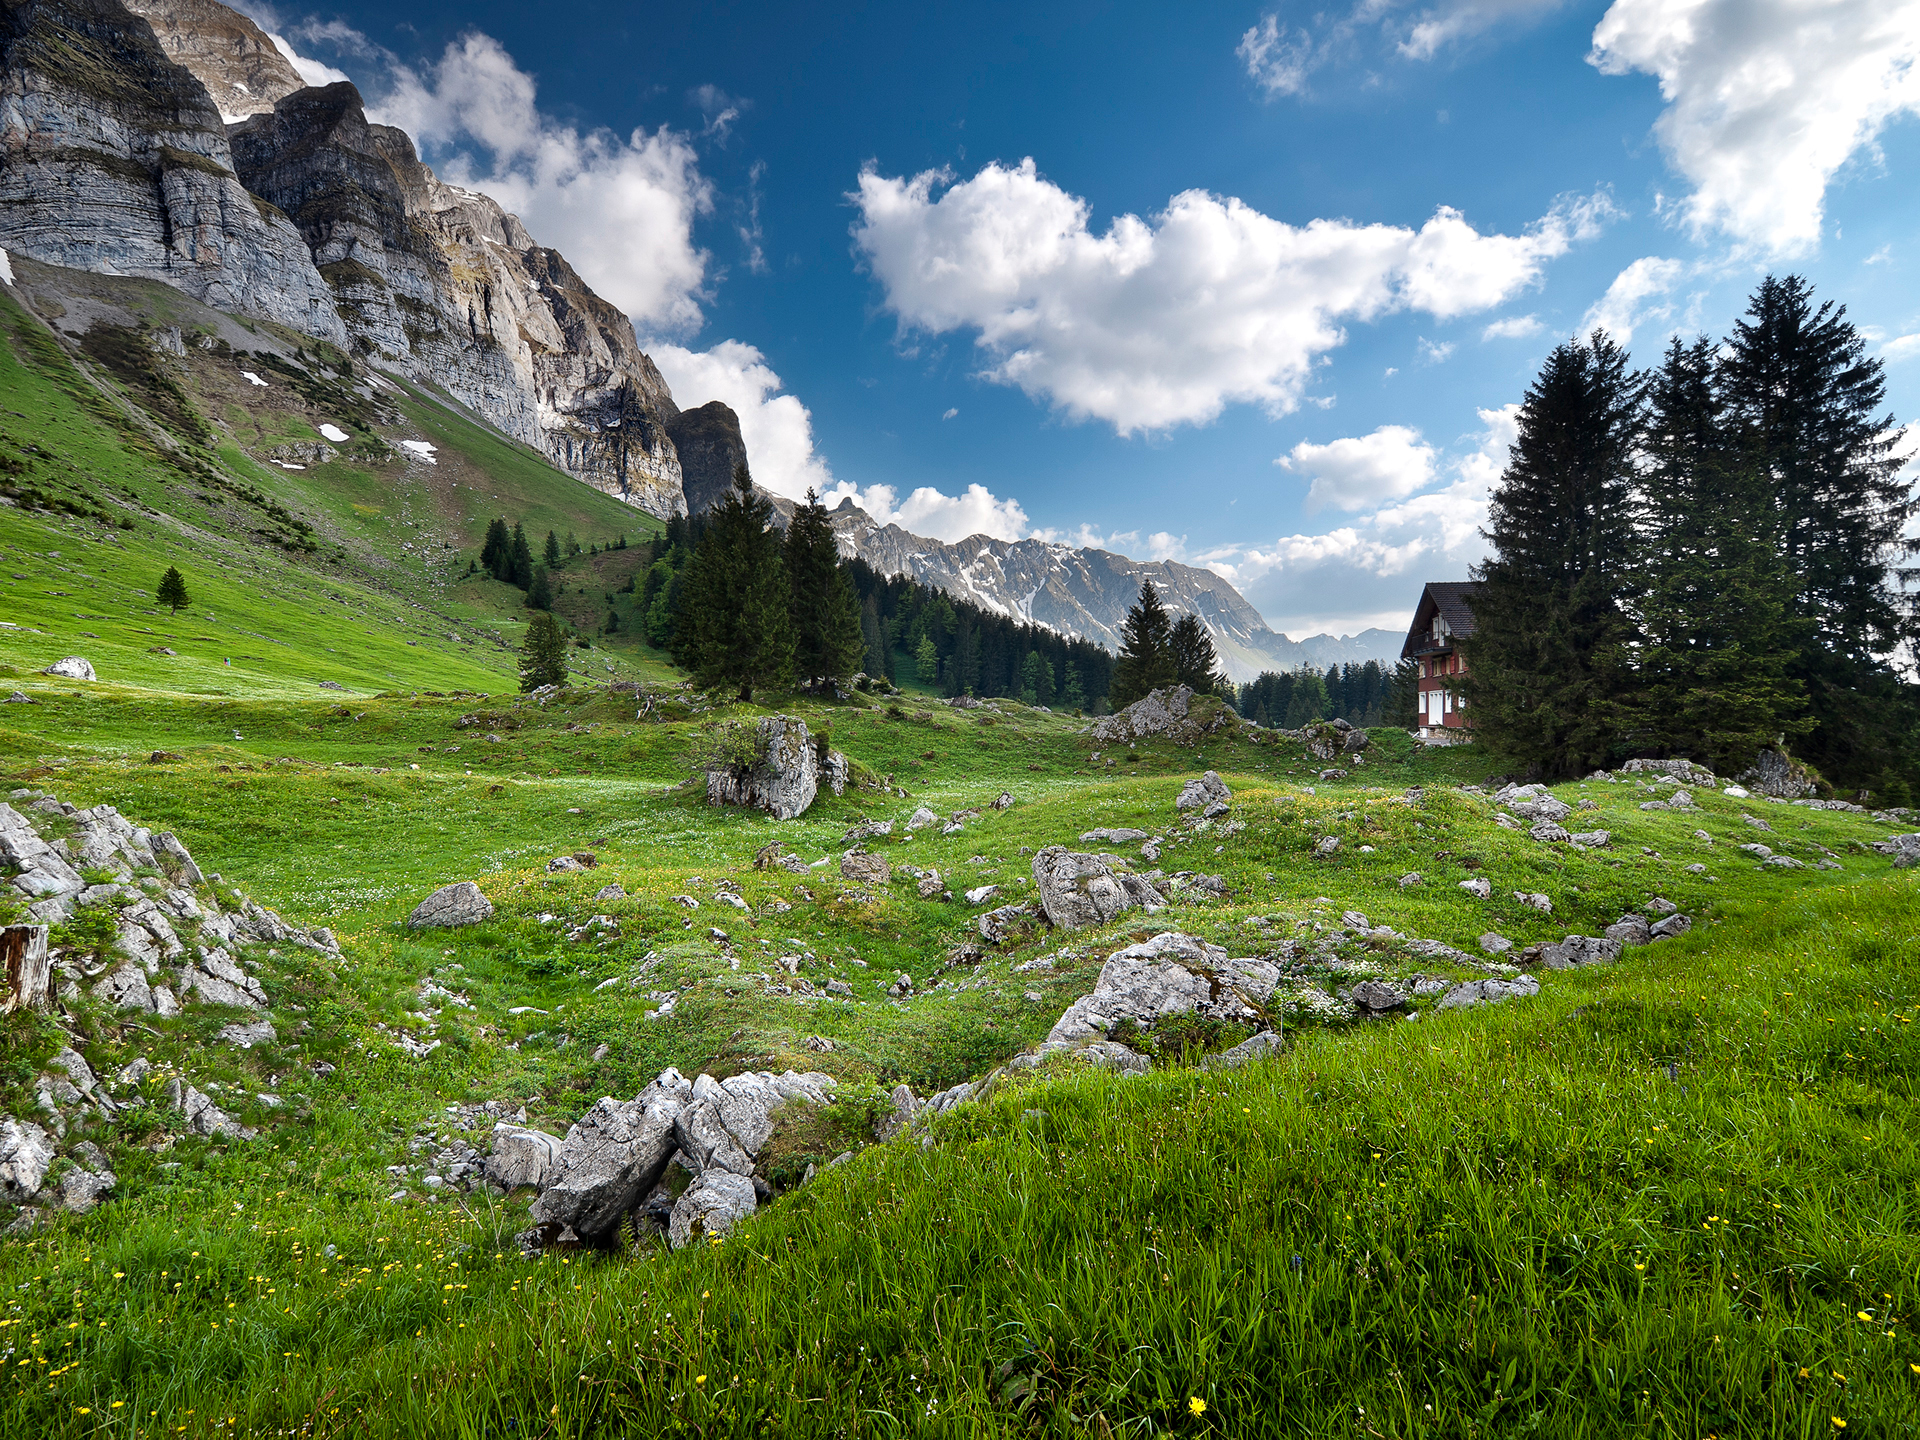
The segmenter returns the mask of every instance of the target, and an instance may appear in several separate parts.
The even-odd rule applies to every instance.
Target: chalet
[[[1470,602],[1474,586],[1471,582],[1429,582],[1424,588],[1401,657],[1418,662],[1418,732],[1422,739],[1465,738],[1457,733],[1470,728],[1465,713],[1465,702],[1452,688],[1467,667],[1456,642],[1474,633],[1475,624]]]

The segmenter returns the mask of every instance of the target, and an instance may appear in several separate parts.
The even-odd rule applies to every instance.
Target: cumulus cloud
[[[738,417],[755,482],[774,493],[798,500],[810,489],[824,494],[836,484],[827,463],[815,452],[810,411],[795,395],[781,393],[784,385],[757,347],[730,339],[701,352],[670,343],[654,343],[648,350],[682,407],[692,409],[716,399],[729,405]]]
[[[1589,61],[1608,75],[1639,71],[1657,77],[1666,107],[1653,129],[1670,163],[1693,187],[1677,213],[1697,238],[1719,230],[1743,245],[1768,254],[1791,255],[1813,250],[1821,235],[1826,188],[1845,163],[1859,154],[1877,161],[1877,137],[1895,117],[1920,110],[1920,0],[1615,0],[1595,29]]]
[[[308,86],[321,87],[348,81],[349,77],[343,72],[317,60],[299,54],[281,34],[269,30],[266,37],[289,62]]]
[[[1434,478],[1436,454],[1415,429],[1399,425],[1385,425],[1366,436],[1341,438],[1323,445],[1302,441],[1275,463],[1311,480],[1306,507],[1311,513],[1329,505],[1352,512],[1406,496],[1425,487]]]
[[[1277,11],[1268,13],[1244,33],[1235,51],[1252,79],[1270,97],[1303,93],[1313,72],[1332,62],[1384,44],[1404,59],[1426,62],[1448,47],[1492,31],[1512,28],[1558,7],[1563,0],[1443,0],[1422,6],[1411,0],[1358,0],[1351,9],[1318,12],[1304,25],[1283,24]]]
[[[1535,314],[1528,314],[1523,316],[1509,317],[1492,322],[1483,329],[1481,337],[1483,341],[1530,338],[1540,333],[1545,327]]]
[[[1634,261],[1618,274],[1600,300],[1589,309],[1581,323],[1581,334],[1589,333],[1595,328],[1606,330],[1616,342],[1623,344],[1629,342],[1637,325],[1668,319],[1673,306],[1664,299],[1686,274],[1686,268],[1680,261],[1656,257],[1644,257]]]
[[[1397,472],[1381,461],[1389,476],[1381,493],[1390,502],[1326,533],[1285,535],[1268,544],[1229,545],[1200,556],[1200,563],[1234,583],[1277,629],[1293,635],[1325,628],[1361,629],[1371,624],[1402,625],[1412,609],[1419,585],[1430,579],[1461,579],[1486,550],[1480,531],[1486,521],[1489,495],[1506,463],[1508,449],[1517,435],[1518,404],[1478,410],[1480,428],[1468,449],[1442,464],[1438,452],[1410,431],[1375,444],[1374,455],[1402,456]],[[1436,488],[1410,493],[1403,488],[1423,469],[1429,480],[1446,480]],[[1383,432],[1345,442],[1351,456]],[[1331,608],[1331,596],[1342,597],[1345,608]]]
[[[882,524],[896,524],[913,534],[955,543],[976,534],[1004,540],[1027,539],[1032,532],[1027,517],[1018,500],[998,498],[984,486],[974,482],[959,496],[948,495],[932,487],[917,487],[901,502],[894,487],[882,484],[861,488],[845,483],[824,498],[831,506],[846,496]]]
[[[1908,359],[1920,353],[1920,333],[1900,336],[1887,342],[1881,349],[1882,358],[1888,361],[1898,361]]]
[[[1194,189],[1175,196],[1150,220],[1124,214],[1096,235],[1086,202],[1044,179],[1029,158],[1014,168],[992,163],[964,182],[945,169],[896,179],[869,167],[860,175],[854,239],[904,331],[975,331],[985,377],[1051,403],[1075,418],[1100,418],[1124,435],[1213,419],[1228,403],[1257,403],[1276,415],[1296,408],[1318,358],[1344,341],[1343,323],[1410,308],[1443,319],[1495,306],[1536,283],[1548,262],[1598,230],[1614,211],[1604,195],[1565,201],[1521,235],[1480,234],[1458,211],[1443,207],[1420,228],[1320,219],[1299,227],[1268,217],[1240,200]]]
[[[1295,94],[1304,89],[1307,76],[1316,63],[1316,45],[1307,30],[1281,27],[1276,14],[1270,13],[1245,32],[1235,53],[1244,61],[1250,77],[1270,94]]]

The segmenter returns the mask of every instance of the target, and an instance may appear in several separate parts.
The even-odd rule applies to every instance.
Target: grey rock
[[[1790,799],[1809,797],[1817,794],[1818,786],[1812,772],[1803,764],[1792,759],[1780,750],[1770,748],[1759,753],[1753,766],[1736,778],[1740,785],[1754,792],[1777,798]]]
[[[697,1171],[704,1172],[717,1168],[751,1176],[757,1155],[775,1129],[778,1112],[792,1103],[819,1105],[829,1103],[837,1084],[829,1075],[788,1071],[779,1075],[769,1072],[741,1073],[719,1082],[703,1074],[693,1082],[677,1127],[678,1148],[692,1160]]]
[[[1339,836],[1327,835],[1316,842],[1315,849],[1316,853],[1327,856],[1337,853],[1341,846],[1342,842]]]
[[[183,1114],[189,1132],[202,1136],[241,1139],[252,1139],[255,1132],[237,1121],[221,1109],[206,1095],[196,1088],[176,1080],[168,1084],[168,1102]]]
[[[93,681],[97,678],[93,667],[89,661],[79,656],[67,656],[46,667],[41,673],[51,676],[87,681]]]
[[[1215,771],[1209,770],[1200,777],[1186,782],[1175,802],[1177,811],[1185,812],[1198,809],[1211,812],[1214,806],[1230,803],[1233,794]]]
[[[998,897],[1001,888],[996,884],[989,884],[965,891],[965,899],[969,905],[978,906]]]
[[[1165,903],[1163,895],[1145,880],[1124,870],[1117,875],[1102,856],[1068,851],[1062,846],[1048,846],[1033,857],[1032,870],[1042,907],[1050,923],[1066,931],[1105,924],[1126,911],[1141,907],[1151,914]]]
[[[922,806],[915,810],[905,823],[904,829],[913,831],[940,824],[940,817],[928,807]]]
[[[871,885],[886,885],[892,878],[892,867],[886,859],[857,848],[843,853],[839,868],[842,876],[853,883]]]
[[[1420,886],[1424,884],[1423,876],[1417,872],[1409,872],[1399,878],[1398,882],[1401,888],[1410,888]]]
[[[227,1005],[253,1009],[265,1009],[269,999],[260,981],[236,964],[222,947],[201,955],[196,964],[180,971],[181,994],[197,996],[201,1003]]]
[[[1654,940],[1676,937],[1689,931],[1692,927],[1691,918],[1684,914],[1672,914],[1650,926],[1650,936]]]
[[[921,1102],[916,1098],[908,1085],[901,1083],[894,1088],[889,1097],[890,1109],[875,1122],[875,1138],[883,1143],[891,1139],[909,1126],[921,1108]]]
[[[1545,968],[1553,970],[1568,969],[1588,965],[1611,963],[1619,958],[1623,947],[1623,941],[1609,937],[1591,937],[1569,933],[1561,942],[1544,944],[1539,947],[1539,962]]]
[[[1562,826],[1554,822],[1542,820],[1534,823],[1529,830],[1530,836],[1537,841],[1552,843],[1565,843],[1571,839],[1569,832]]]
[[[995,908],[978,917],[977,928],[982,938],[991,944],[1002,944],[1022,936],[1031,931],[1040,917],[1031,902],[1019,902]]]
[[[782,715],[764,717],[755,723],[755,750],[760,758],[752,764],[707,771],[707,796],[709,804],[762,809],[781,821],[795,819],[809,808],[818,792],[825,756],[825,743],[815,741],[803,720]]]
[[[1610,832],[1605,829],[1571,833],[1569,839],[1572,844],[1586,849],[1604,848],[1610,844]]]
[[[1150,736],[1171,736],[1188,739],[1188,732],[1197,728],[1188,722],[1195,692],[1184,685],[1154,691],[1116,713],[1096,721],[1090,731],[1093,739],[1105,743],[1129,744]]]
[[[732,488],[735,467],[747,464],[746,449],[736,413],[722,401],[714,400],[692,410],[681,410],[667,419],[667,431],[679,460],[688,514],[701,515],[725,499]]]
[[[117,1177],[111,1170],[103,1167],[96,1170],[76,1166],[62,1175],[59,1186],[59,1198],[62,1209],[71,1214],[82,1215],[90,1212],[113,1191],[117,1184]]]
[[[1147,1029],[1168,1016],[1192,1014],[1232,1024],[1264,1023],[1263,1007],[1281,976],[1278,967],[1264,960],[1230,958],[1223,948],[1182,933],[1168,932],[1112,953],[1104,964],[1092,992],[1074,1001],[1050,1030],[1047,1041],[1081,1045],[1107,1038],[1115,1027],[1130,1020]]]
[[[1661,916],[1671,915],[1677,912],[1679,907],[1664,897],[1656,896],[1647,901],[1644,908],[1650,914]]]
[[[1480,1004],[1503,1002],[1510,999],[1530,997],[1539,994],[1539,982],[1530,976],[1522,975],[1509,979],[1492,979],[1464,982],[1449,989],[1439,1000],[1437,1008],[1441,1010],[1457,1009]]]
[[[1409,997],[1391,985],[1379,981],[1367,980],[1356,984],[1351,991],[1352,1003],[1362,1012],[1372,1014],[1383,1014],[1403,1008],[1409,1003]]]
[[[1711,788],[1717,783],[1717,778],[1710,770],[1691,761],[1683,759],[1630,759],[1619,767],[1620,772],[1630,774],[1655,774],[1667,776],[1682,783]]]
[[[569,1130],[556,1161],[552,1180],[533,1205],[533,1219],[542,1227],[569,1227],[582,1238],[592,1239],[610,1234],[658,1183],[678,1146],[677,1127],[690,1087],[671,1069],[629,1103],[602,1097]]]
[[[1572,807],[1550,794],[1543,794],[1535,798],[1511,803],[1510,808],[1515,815],[1530,821],[1554,823],[1564,820],[1572,811]]]
[[[1649,922],[1642,916],[1635,914],[1624,915],[1614,924],[1607,926],[1603,932],[1604,937],[1619,942],[1623,947],[1649,944],[1651,938]]]
[[[1512,949],[1514,942],[1495,932],[1489,932],[1479,936],[1477,942],[1484,952],[1496,955],[1503,954]]]
[[[1920,833],[1908,833],[1894,836],[1876,847],[1891,856],[1895,868],[1912,868],[1920,864]]]
[[[627,894],[623,886],[617,883],[606,885],[593,896],[595,903],[603,903],[625,898]]]
[[[1083,843],[1109,844],[1114,845],[1126,844],[1149,839],[1150,833],[1143,830],[1128,828],[1102,828],[1083,832],[1079,837]]]
[[[0,1196],[17,1204],[32,1200],[38,1193],[56,1153],[53,1140],[41,1126],[31,1121],[20,1121],[6,1115],[0,1118]]]
[[[1552,913],[1552,900],[1542,892],[1514,892],[1514,899],[1527,907],[1535,909],[1545,913]]]
[[[748,1177],[722,1170],[703,1172],[674,1203],[668,1229],[669,1245],[676,1250],[704,1238],[728,1235],[738,1222],[752,1216],[757,1208],[757,1197],[753,1181]]]
[[[248,1049],[257,1044],[267,1044],[277,1042],[277,1034],[270,1021],[264,1019],[254,1022],[231,1024],[224,1027],[216,1034],[216,1039],[243,1049]]]
[[[407,928],[454,927],[475,924],[491,918],[494,912],[493,906],[474,881],[461,881],[444,886],[429,895],[409,914]]]
[[[488,1181],[506,1191],[526,1186],[541,1190],[551,1183],[558,1170],[563,1143],[560,1138],[542,1131],[504,1121],[495,1123],[490,1154],[484,1163],[483,1172]]]
[[[1285,1042],[1278,1031],[1264,1029],[1226,1051],[1205,1057],[1201,1063],[1201,1069],[1238,1069],[1254,1061],[1285,1053]],[[1365,732],[1355,731],[1359,735]]]
[[[1458,888],[1482,900],[1488,899],[1491,894],[1491,882],[1485,877],[1475,877],[1458,883]]]

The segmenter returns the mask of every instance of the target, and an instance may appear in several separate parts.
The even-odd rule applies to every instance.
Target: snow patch
[[[9,258],[5,250],[0,247],[0,280],[10,286],[15,283]]]
[[[244,370],[240,373],[251,385],[264,388],[268,388],[268,383],[255,372]]]
[[[437,464],[434,453],[437,447],[431,443],[419,440],[402,440],[401,446],[429,464]]]
[[[319,432],[325,439],[336,444],[346,442],[349,438],[348,434],[338,427],[330,423],[324,423],[319,426]]]

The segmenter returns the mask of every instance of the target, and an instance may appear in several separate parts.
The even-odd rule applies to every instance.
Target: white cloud
[[[316,60],[300,55],[280,33],[268,32],[267,37],[279,52],[285,57],[308,86],[321,87],[348,81],[349,77],[343,72]]]
[[[1411,494],[1425,487],[1434,478],[1436,453],[1413,428],[1387,424],[1366,436],[1341,438],[1323,445],[1302,441],[1275,463],[1311,480],[1306,507],[1312,513],[1330,505],[1342,510],[1357,511]]]
[[[1881,354],[1882,358],[1888,361],[1901,361],[1920,353],[1920,333],[1900,336],[1888,342],[1882,347]]]
[[[1535,314],[1504,318],[1493,322],[1483,329],[1481,337],[1483,341],[1530,338],[1540,333],[1545,327]]]
[[[1456,347],[1454,342],[1435,342],[1421,336],[1418,342],[1419,353],[1423,361],[1430,364],[1444,363],[1451,355]]]
[[[1557,8],[1562,0],[1445,0],[1417,15],[1398,47],[1400,53],[1409,59],[1430,60],[1442,49],[1492,30],[1517,24]]]
[[[1671,303],[1660,303],[1684,277],[1686,268],[1680,261],[1656,257],[1644,257],[1634,261],[1617,275],[1601,299],[1590,308],[1581,322],[1580,333],[1587,334],[1596,328],[1605,330],[1617,343],[1628,343],[1639,324],[1664,320],[1672,314]]]
[[[1245,63],[1249,76],[1270,94],[1295,94],[1304,89],[1306,78],[1316,61],[1314,42],[1306,30],[1282,29],[1276,14],[1271,13],[1245,32],[1235,52]]]
[[[756,347],[729,339],[700,353],[668,342],[652,344],[648,350],[682,408],[692,409],[716,399],[725,402],[737,414],[755,482],[774,493],[798,500],[811,488],[824,494],[836,484],[829,468],[814,448],[810,412],[796,396],[781,394],[782,382]]]
[[[917,487],[901,502],[894,486],[876,485],[862,489],[846,482],[822,497],[830,506],[847,497],[882,524],[896,524],[908,532],[952,543],[977,534],[1005,540],[1027,539],[1032,532],[1025,512],[1017,500],[996,498],[986,487],[974,482],[960,496],[950,496],[932,487]]]
[[[1303,93],[1313,72],[1344,56],[1350,58],[1383,42],[1404,59],[1426,62],[1448,47],[1498,29],[1512,29],[1527,20],[1557,8],[1563,0],[1443,0],[1420,6],[1416,0],[1357,0],[1350,10],[1316,12],[1308,25],[1283,25],[1276,10],[1269,12],[1243,34],[1235,53],[1268,96]],[[1448,112],[1439,112],[1443,124]]]
[[[540,243],[560,250],[596,291],[655,332],[680,333],[697,329],[708,254],[693,242],[694,219],[712,208],[712,194],[688,137],[663,126],[657,131],[635,130],[624,138],[607,129],[583,131],[554,119],[536,106],[536,83],[494,38],[472,31],[419,71],[370,46],[386,72],[387,88],[369,108],[370,119],[401,126],[426,150],[444,156],[437,167],[448,181],[485,192],[521,218]]]
[[[936,333],[971,329],[986,361],[982,376],[1051,402],[1073,417],[1104,419],[1122,435],[1213,419],[1228,402],[1258,403],[1276,415],[1296,408],[1318,357],[1344,341],[1341,323],[1412,308],[1442,319],[1493,307],[1537,282],[1547,262],[1591,235],[1615,212],[1604,195],[1563,202],[1521,236],[1481,235],[1453,209],[1442,207],[1421,229],[1320,219],[1298,227],[1269,217],[1242,202],[1197,190],[1183,192],[1149,220],[1121,215],[1098,236],[1090,230],[1088,204],[1040,176],[1030,158],[1014,168],[991,163],[966,182],[943,170],[894,179],[869,168],[860,175],[855,239],[903,329]]]
[[[1749,247],[1780,256],[1804,253],[1818,246],[1826,188],[1843,165],[1862,152],[1877,162],[1877,137],[1894,118],[1920,109],[1920,0],[1615,0],[1595,30],[1589,61],[1608,75],[1640,71],[1657,77],[1667,107],[1653,128],[1671,164],[1694,188],[1678,211],[1697,238],[1717,229]]]
[[[959,413],[956,407],[950,407],[944,411],[941,417],[943,421],[950,420],[956,417]]]

